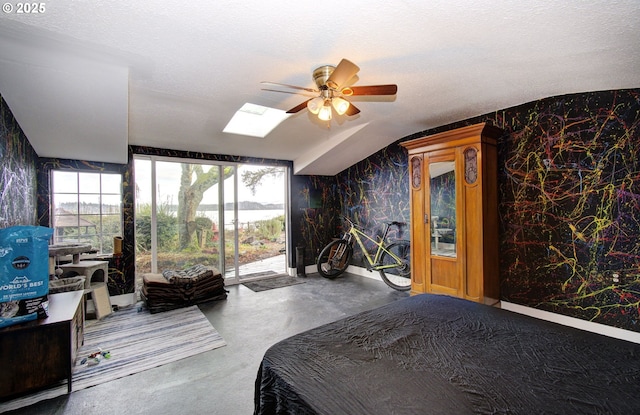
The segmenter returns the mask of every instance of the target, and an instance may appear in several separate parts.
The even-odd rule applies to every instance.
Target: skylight
[[[234,115],[222,132],[228,133],[249,136],[264,138],[268,134],[283,121],[290,116],[285,111],[249,103],[245,103]]]

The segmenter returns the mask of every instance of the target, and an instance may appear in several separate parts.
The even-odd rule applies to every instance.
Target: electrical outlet
[[[619,283],[620,281],[620,275],[618,273],[614,272],[613,274],[612,272],[612,281],[615,283]]]

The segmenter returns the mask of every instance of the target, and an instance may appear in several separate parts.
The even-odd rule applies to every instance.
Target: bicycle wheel
[[[410,242],[405,240],[395,242],[384,248],[392,253],[400,259],[400,263],[387,252],[383,251],[380,260],[381,265],[389,265],[396,264],[396,267],[387,268],[379,270],[380,276],[385,283],[392,288],[401,291],[408,291],[411,287],[410,249]]]
[[[348,266],[352,255],[352,247],[344,240],[340,239],[331,242],[323,249],[318,257],[317,264],[318,271],[323,277],[332,279],[338,276],[344,272]]]

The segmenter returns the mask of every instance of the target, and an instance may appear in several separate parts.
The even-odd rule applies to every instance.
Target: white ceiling
[[[414,0],[375,2],[369,0],[279,1],[267,0],[227,1],[138,0],[134,1],[60,0],[44,1],[45,11],[39,14],[17,14],[18,3],[10,0],[13,10],[0,15],[0,90],[39,156],[122,163],[127,161],[127,144],[221,154],[293,160],[295,173],[333,175],[408,134],[541,98],[569,93],[640,87],[640,0],[510,0],[496,1]],[[392,98],[351,98],[362,113],[323,124],[305,110],[284,121],[264,139],[221,132],[236,111],[246,102],[287,110],[309,98],[301,95],[263,91],[262,80],[314,88],[311,71],[322,64],[336,64],[345,57],[360,66],[358,85],[397,83],[399,92]]]

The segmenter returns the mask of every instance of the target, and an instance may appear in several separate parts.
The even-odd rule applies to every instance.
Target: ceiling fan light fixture
[[[316,115],[319,113],[321,109],[324,104],[324,99],[321,97],[317,97],[312,99],[307,102],[307,107],[310,112]]]
[[[352,88],[348,87],[346,87],[341,90],[341,94],[345,96],[352,96],[354,92]]]
[[[286,114],[295,114],[305,109],[324,121],[331,121],[334,111],[340,116],[345,115],[350,117],[359,114],[360,110],[347,99],[351,96],[390,95],[397,95],[397,85],[393,84],[380,85],[352,86],[358,79],[357,74],[359,70],[358,66],[346,59],[342,59],[337,66],[329,65],[320,66],[313,71],[313,79],[316,84],[317,89],[286,84],[263,81],[263,83],[276,85],[308,92],[319,93],[319,96],[309,98],[287,111]],[[265,89],[272,92],[300,93],[294,92]]]
[[[320,109],[318,113],[318,118],[323,121],[330,121],[332,117],[332,112],[331,107],[330,100],[325,100],[323,105]]]
[[[350,103],[346,100],[342,98],[338,97],[334,97],[332,100],[332,105],[333,107],[339,115],[341,115],[345,114],[348,109],[350,105]]]

